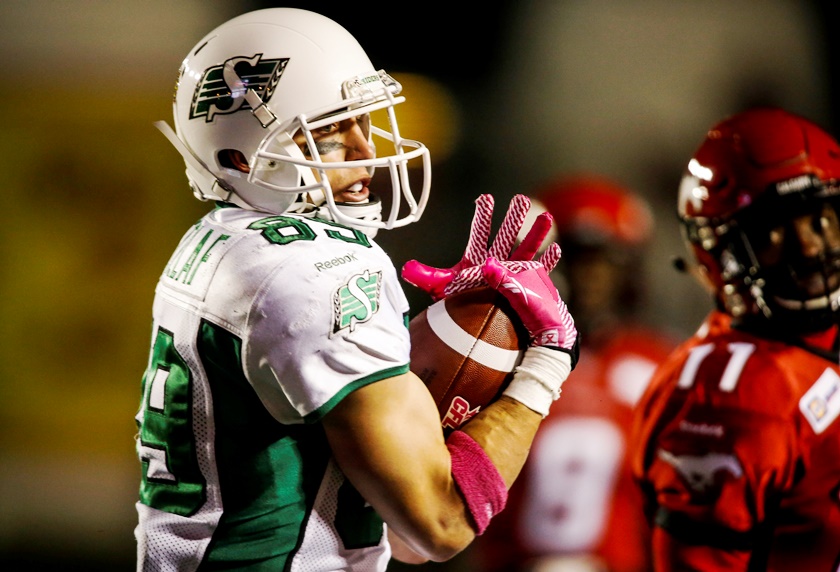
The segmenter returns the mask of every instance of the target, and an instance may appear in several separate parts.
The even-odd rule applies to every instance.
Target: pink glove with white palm
[[[514,271],[535,267],[538,263],[531,260],[538,251],[554,220],[548,212],[541,213],[536,219],[528,233],[519,246],[511,252],[525,220],[531,203],[526,195],[517,195],[512,199],[505,217],[491,246],[487,246],[491,230],[494,201],[492,195],[483,194],[476,201],[476,208],[465,253],[457,264],[449,268],[435,268],[413,260],[407,261],[402,270],[403,279],[430,294],[434,301],[463,290],[480,286],[484,284],[481,266],[490,255]],[[549,273],[559,259],[559,247],[552,245],[541,258],[539,263],[546,267]]]
[[[482,274],[488,285],[501,293],[509,302],[531,336],[531,346],[541,346],[559,349],[572,354],[573,367],[577,359],[576,352],[578,334],[572,317],[543,265],[515,272],[505,267],[493,257],[489,257],[482,266]]]
[[[492,245],[487,247],[492,222],[493,200],[492,195],[481,195],[476,201],[476,209],[466,250],[461,260],[451,268],[434,268],[414,260],[408,261],[403,267],[402,278],[430,294],[435,301],[460,291],[488,284],[505,296],[532,337],[531,343],[503,394],[517,400],[545,417],[552,403],[559,397],[561,386],[577,362],[579,347],[577,331],[572,318],[548,275],[560,259],[560,247],[552,242],[537,262],[533,260],[551,227],[553,219],[547,212],[539,215],[519,246],[511,252],[530,208],[530,200],[522,194],[514,197]]]
[[[551,404],[559,397],[562,384],[577,363],[579,352],[579,337],[572,317],[543,265],[517,271],[511,270],[490,256],[482,266],[482,274],[486,282],[505,297],[530,334],[531,342],[503,395],[511,397],[544,416],[548,414]]]

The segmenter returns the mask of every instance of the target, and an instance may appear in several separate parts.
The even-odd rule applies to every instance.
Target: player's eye
[[[333,123],[319,128],[313,131],[313,134],[317,140],[317,138],[326,136],[334,133],[339,130],[339,123]]]

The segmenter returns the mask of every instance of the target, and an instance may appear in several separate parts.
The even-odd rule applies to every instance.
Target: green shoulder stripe
[[[317,422],[350,393],[368,384],[399,375],[406,374],[409,370],[409,364],[386,369],[357,380],[347,385],[343,390],[339,392],[323,405],[316,410],[304,417],[304,422],[308,424]]]

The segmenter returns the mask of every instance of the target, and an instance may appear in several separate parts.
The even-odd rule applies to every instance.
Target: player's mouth
[[[813,274],[801,281],[801,288],[811,297],[817,297],[838,289],[838,274],[826,276],[819,274]]]
[[[369,190],[366,184],[370,181],[362,180],[355,183],[344,190],[336,193],[335,198],[336,202],[347,202],[351,203],[356,202],[362,202],[367,200],[369,195]]]

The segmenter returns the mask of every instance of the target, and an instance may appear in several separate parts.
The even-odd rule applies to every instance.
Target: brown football
[[[444,429],[455,429],[499,396],[512,377],[514,367],[519,363],[530,338],[513,313],[507,301],[496,291],[488,287],[481,287],[458,293],[432,304],[411,320],[409,326],[411,340],[410,369],[425,382],[438,406]]]

